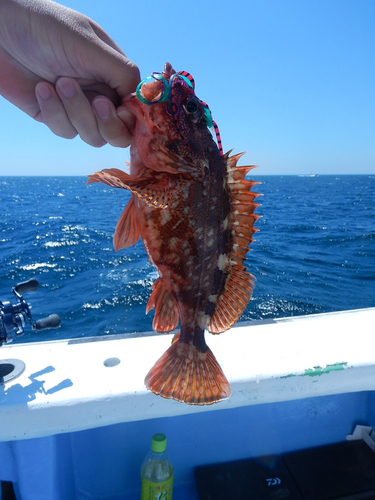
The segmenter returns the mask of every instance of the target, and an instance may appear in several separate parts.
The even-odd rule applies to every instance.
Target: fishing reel
[[[35,322],[33,321],[29,306],[21,295],[26,292],[32,292],[37,290],[39,286],[39,282],[34,278],[25,282],[21,282],[11,289],[18,301],[15,305],[8,301],[0,302],[0,347],[5,343],[9,343],[13,341],[14,335],[19,336],[23,335],[26,322],[26,317],[29,322],[32,329],[38,331],[59,328],[61,324],[60,318],[56,313]]]

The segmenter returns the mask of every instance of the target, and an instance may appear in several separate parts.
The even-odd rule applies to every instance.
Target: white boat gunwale
[[[231,385],[233,395],[228,400],[209,406],[188,406],[172,400],[166,400],[147,391],[143,383],[145,374],[171,343],[171,335],[132,338],[120,336],[5,345],[0,349],[1,359],[21,359],[25,364],[25,370],[20,376],[0,387],[0,441],[7,441],[41,437],[110,425],[118,423],[232,409],[238,407],[295,400],[320,396],[373,390],[375,386],[375,354],[368,347],[373,340],[373,326],[375,322],[375,308],[251,322],[242,324],[220,335],[207,336],[207,342],[220,363]]]

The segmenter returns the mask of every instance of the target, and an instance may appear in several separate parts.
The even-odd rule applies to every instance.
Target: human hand
[[[79,134],[82,140],[97,148],[107,143],[124,148],[131,144],[135,117],[121,104],[121,100],[135,89],[139,81],[139,71],[101,27],[84,15],[48,0],[0,0],[0,94],[36,120],[45,123],[56,135],[66,138],[72,138]]]

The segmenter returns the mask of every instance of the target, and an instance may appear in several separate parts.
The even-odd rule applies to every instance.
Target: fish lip
[[[165,87],[165,85],[162,81],[158,80],[154,80],[154,81],[145,82],[142,86],[141,88],[141,92],[146,99],[151,105],[158,102],[162,99]],[[146,97],[146,92],[149,96],[150,97]]]
[[[131,113],[135,115],[138,120],[142,119],[143,115],[141,108],[142,108],[142,104],[138,99],[136,93],[132,93],[123,100],[122,105],[128,109]]]
[[[161,102],[153,103],[152,106],[144,104],[139,100],[137,95],[134,93],[129,96],[123,101],[123,106],[127,108],[136,118],[136,122],[147,125],[150,114],[157,113],[159,112],[157,106],[165,106],[166,104],[165,102]]]
[[[130,104],[128,103],[135,99],[138,100],[137,97],[136,93],[134,92],[124,97],[122,101],[122,105],[128,106],[126,105]]]

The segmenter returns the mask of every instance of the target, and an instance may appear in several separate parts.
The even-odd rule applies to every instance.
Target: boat
[[[199,500],[194,472],[200,466],[284,453],[343,442],[357,423],[375,426],[375,358],[373,346],[375,308],[356,310],[242,323],[220,335],[207,335],[207,342],[220,363],[231,385],[232,394],[229,399],[210,406],[190,406],[152,394],[144,387],[144,378],[149,369],[170,344],[172,335],[99,337],[5,345],[0,348],[0,356],[4,363],[20,368],[17,373],[6,375],[0,388],[0,481],[14,490],[16,500],[69,500],[74,499],[127,500],[140,498],[140,465],[149,449],[152,435],[158,431],[167,435],[169,451],[175,470],[173,499],[178,500]],[[270,488],[282,482],[279,476],[266,477]]]

